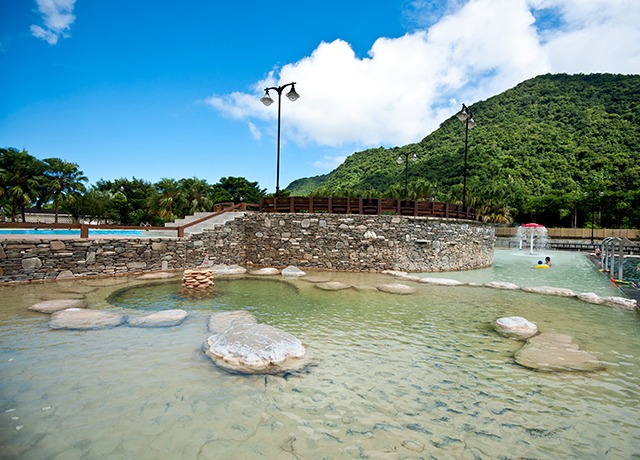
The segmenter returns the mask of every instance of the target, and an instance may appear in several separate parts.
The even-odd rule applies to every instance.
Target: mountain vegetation
[[[484,220],[506,224],[531,221],[550,226],[640,227],[640,77],[607,74],[573,75],[540,75],[500,94],[469,106],[477,126],[468,132],[466,204],[474,207]],[[285,189],[292,195],[323,195],[404,197],[405,171],[408,176],[408,198],[462,203],[464,175],[465,127],[454,114],[435,131],[418,143],[392,148],[374,148],[352,154],[335,170],[324,176],[297,180]]]

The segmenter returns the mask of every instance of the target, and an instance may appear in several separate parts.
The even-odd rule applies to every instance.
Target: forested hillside
[[[476,207],[485,220],[504,223],[534,221],[550,226],[587,226],[606,227],[640,227],[640,77],[604,74],[570,75],[541,75],[501,94],[469,106],[478,126],[468,134],[467,204]],[[377,148],[355,153],[329,175],[295,181],[286,190],[292,195],[317,194],[403,197],[405,164],[397,165],[396,158],[417,155],[417,161],[408,163],[409,198],[461,202],[464,164],[464,126],[453,113],[438,129],[418,143],[389,149]]]

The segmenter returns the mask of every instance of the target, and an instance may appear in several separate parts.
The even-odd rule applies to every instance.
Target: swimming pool
[[[80,229],[0,229],[0,235],[55,235],[80,236]],[[129,236],[141,236],[145,234],[145,230],[128,230],[106,229],[89,229],[89,235],[106,235]]]
[[[130,277],[0,287],[0,443],[8,457],[17,458],[347,458],[632,458],[639,450],[640,323],[637,313],[580,302],[576,299],[468,286],[443,287],[413,283],[417,293],[403,297],[375,291],[371,286],[392,281],[388,276],[371,273],[316,272],[313,278],[339,281],[357,288],[334,292],[320,291],[311,281],[249,278],[216,279],[216,295],[203,299],[182,297],[179,281],[142,281]],[[230,374],[217,368],[202,351],[211,312],[248,310],[260,321],[296,335],[308,349],[309,365],[303,372],[277,376]],[[557,374],[531,371],[513,363],[513,353],[523,344],[500,337],[491,330],[490,321],[509,315],[522,315],[545,331],[569,334],[607,365],[605,372]],[[145,329],[125,327],[87,332],[52,330],[47,326],[48,316],[26,310],[28,306],[46,299],[84,297],[91,307],[136,316],[168,308],[183,308],[191,314],[180,327]],[[552,253],[555,268],[568,263]],[[521,271],[530,268],[523,260]]]

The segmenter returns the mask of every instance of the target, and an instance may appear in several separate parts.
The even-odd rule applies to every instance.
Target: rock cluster
[[[526,340],[525,345],[515,353],[514,358],[518,364],[531,369],[547,372],[558,372],[569,371],[573,372],[588,371],[596,371],[604,369],[604,364],[598,360],[596,356],[586,351],[582,350],[573,337],[567,335],[555,333],[542,333],[538,335],[538,326],[522,317],[504,317],[497,320],[492,324],[497,333],[504,337],[519,340]]]
[[[186,289],[203,289],[212,288],[214,285],[214,275],[213,271],[207,268],[202,269],[191,269],[185,270],[183,275],[182,282],[182,287]]]
[[[296,369],[302,366],[306,351],[302,344],[297,338],[286,332],[271,326],[258,323],[250,313],[241,311],[233,312],[214,313],[210,318],[209,329],[215,333],[207,339],[204,346],[205,352],[214,362],[218,366],[227,371],[254,374],[273,374]]]

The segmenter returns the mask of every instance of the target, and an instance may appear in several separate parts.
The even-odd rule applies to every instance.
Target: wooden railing
[[[285,213],[331,213],[338,214],[395,215],[429,217],[463,219],[476,220],[475,209],[456,204],[426,201],[416,201],[381,198],[317,197],[264,197],[260,199],[259,211],[270,213],[278,212]]]
[[[552,238],[581,239],[591,239],[592,233],[592,229],[588,228],[547,228],[547,237]],[[599,241],[607,237],[615,237],[626,238],[630,240],[640,240],[640,229],[593,229],[593,239]],[[495,227],[495,235],[499,237],[515,237],[517,233],[517,227]]]

